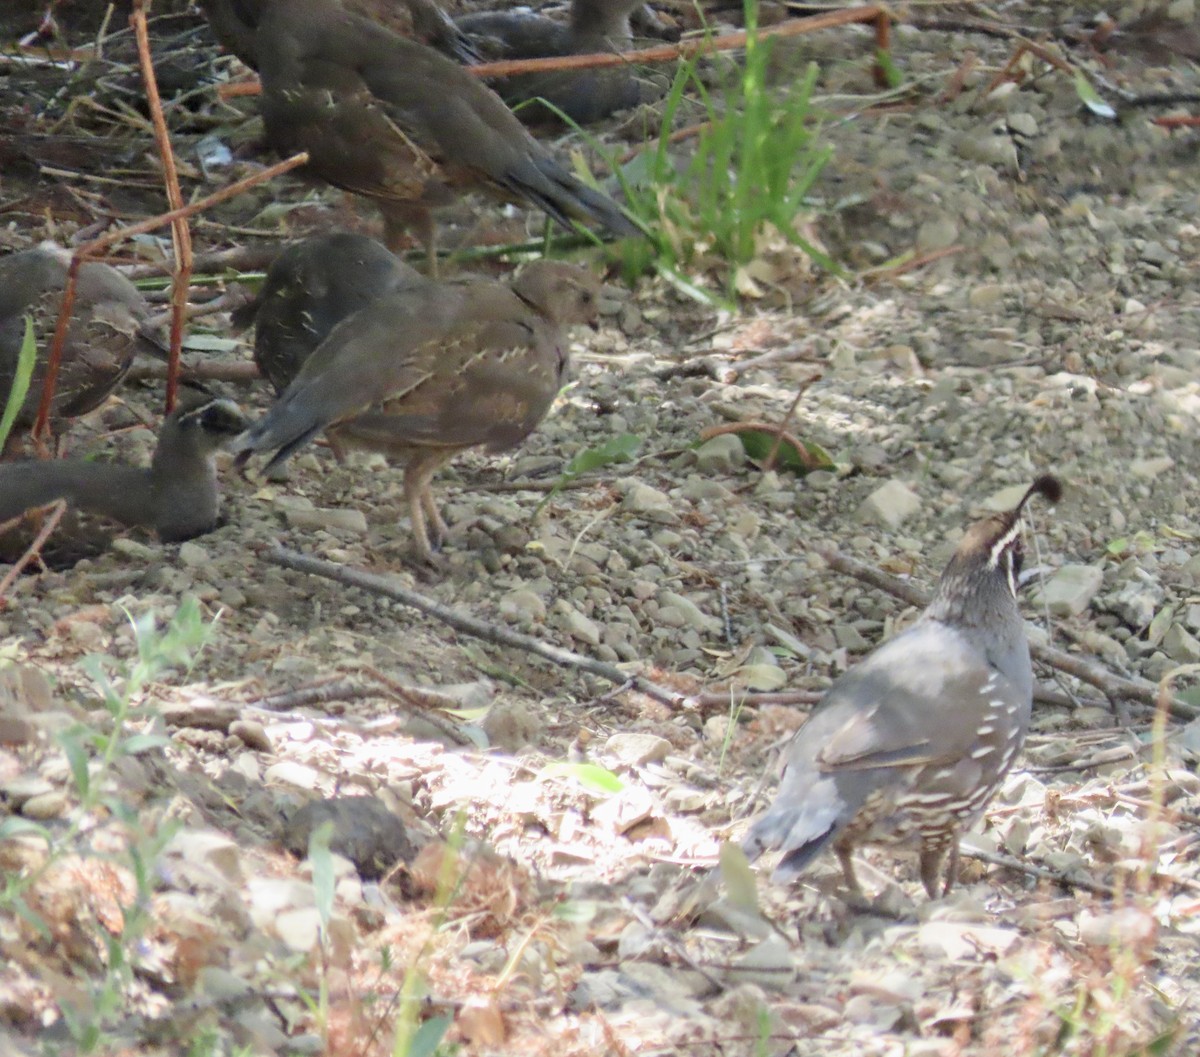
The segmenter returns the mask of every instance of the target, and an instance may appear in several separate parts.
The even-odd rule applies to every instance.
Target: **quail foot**
[[[783,777],[774,804],[752,826],[743,844],[751,859],[770,849],[784,853],[772,876],[780,882],[793,879],[827,846],[836,852],[850,893],[863,900],[851,855],[865,844],[917,845],[921,880],[931,899],[937,895],[943,860],[950,852],[942,893],[949,893],[957,876],[959,834],[979,817],[1021,751],[1030,722],[1033,680],[1029,651],[1015,593],[1023,556],[1020,515],[1027,501],[1037,495],[1054,504],[1061,496],[1061,485],[1053,476],[1038,477],[1015,508],[971,525],[941,577],[934,598],[915,624],[877,649],[833,684],[786,751]]]
[[[600,281],[583,268],[559,262],[536,261],[509,282],[478,281],[460,284],[427,284],[391,291],[334,328],[265,416],[234,444],[241,466],[256,452],[273,452],[268,471],[325,429],[338,442],[377,451],[405,462],[404,489],[417,556],[432,565],[432,543],[440,543],[447,532],[431,492],[434,473],[457,454],[473,447],[496,453],[516,445],[536,428],[567,378],[568,361],[565,327],[595,321]]]

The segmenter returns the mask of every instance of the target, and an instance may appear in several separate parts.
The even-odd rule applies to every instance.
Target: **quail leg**
[[[957,840],[953,844],[953,849],[944,888],[939,883],[941,869],[947,846],[944,841],[923,843],[920,854],[919,869],[922,882],[930,899],[935,899],[942,895],[948,894],[952,887],[957,873],[958,857]]]
[[[437,508],[430,485],[432,477],[442,465],[452,457],[452,452],[433,451],[416,454],[409,461],[405,469],[404,484],[405,497],[408,505],[415,549],[421,561],[429,565],[436,565],[428,527],[432,526],[436,541],[440,545],[447,532],[447,528]]]
[[[951,844],[949,859],[946,869],[946,876],[942,893],[943,897],[947,896],[957,882],[959,870],[960,853],[959,842],[956,833]]]
[[[436,281],[439,277],[436,226],[431,210],[423,206],[410,203],[389,202],[379,203],[384,222],[384,242],[388,249],[397,254],[405,247],[408,233],[413,233],[426,251],[426,271],[430,278]]]
[[[853,847],[848,844],[837,843],[834,847],[843,872],[844,881],[855,905],[870,905],[857,877],[853,863]]]

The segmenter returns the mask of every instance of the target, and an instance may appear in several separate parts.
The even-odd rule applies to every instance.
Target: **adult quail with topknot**
[[[337,442],[374,451],[405,461],[404,489],[416,552],[424,562],[433,563],[431,542],[441,542],[447,531],[431,492],[431,480],[439,468],[460,452],[477,446],[494,453],[513,447],[536,428],[566,380],[569,358],[564,329],[572,324],[593,322],[598,310],[599,280],[585,269],[561,262],[538,260],[525,267],[512,282],[478,281],[456,284],[427,283],[388,292],[335,327],[310,357],[268,413],[235,443],[240,467],[256,452],[275,452],[266,467],[269,472],[324,429]]]
[[[1020,514],[1033,495],[1054,503],[1062,496],[1060,481],[1049,475],[1037,479],[1014,508],[971,524],[942,575],[934,597],[915,624],[880,647],[834,683],[786,751],[784,772],[775,803],[751,828],[743,845],[751,858],[771,849],[784,852],[772,877],[782,881],[794,878],[828,845],[837,853],[848,889],[862,899],[852,860],[854,849],[863,844],[918,844],[920,877],[930,898],[936,897],[943,860],[951,853],[942,893],[949,893],[957,877],[958,835],[980,815],[1021,751],[1030,724],[1033,679],[1027,639],[1015,596],[1023,557]]]

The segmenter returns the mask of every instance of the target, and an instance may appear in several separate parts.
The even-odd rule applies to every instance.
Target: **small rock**
[[[573,638],[592,646],[598,646],[601,640],[600,628],[596,623],[561,598],[554,605],[555,625],[565,631]]]
[[[1128,472],[1132,476],[1150,480],[1157,478],[1172,468],[1175,464],[1175,460],[1168,455],[1155,458],[1135,459],[1128,464]]]
[[[921,505],[920,498],[901,481],[893,479],[881,485],[860,505],[857,516],[860,521],[879,524],[886,528],[894,529],[918,511]]]
[[[519,589],[510,592],[502,597],[499,603],[499,613],[513,623],[525,624],[530,623],[543,623],[546,618],[546,605],[540,596],[527,589]]]
[[[167,853],[189,862],[197,863],[214,872],[231,884],[239,884],[243,881],[242,850],[235,841],[216,830],[185,828],[176,833],[167,846]]]
[[[1200,642],[1180,624],[1174,622],[1166,633],[1162,641],[1162,648],[1172,660],[1182,664],[1188,664],[1200,662]]]
[[[264,774],[264,782],[268,784],[287,785],[306,791],[315,790],[329,782],[328,776],[314,768],[292,760],[284,760],[269,767]]]
[[[288,507],[284,512],[289,527],[307,530],[324,530],[362,536],[367,535],[368,527],[366,517],[361,511],[351,508],[313,509],[309,510]]]
[[[679,519],[671,498],[664,492],[639,482],[633,482],[626,491],[621,506],[626,513],[664,524],[677,524]]]
[[[661,762],[671,753],[671,743],[665,739],[651,734],[635,732],[624,732],[612,735],[605,744],[604,751],[606,755],[614,758],[617,764],[626,768],[644,765],[651,762]]]
[[[1037,605],[1046,605],[1053,616],[1076,616],[1085,611],[1104,583],[1102,569],[1092,565],[1072,564],[1059,567],[1035,595]]]
[[[232,723],[229,728],[229,733],[239,738],[249,748],[257,751],[270,752],[273,748],[272,744],[264,726],[257,721],[241,719]]]
[[[415,854],[403,823],[382,801],[374,797],[347,796],[311,801],[295,811],[284,826],[283,845],[296,856],[307,856],[311,833],[321,824],[329,820],[334,824],[329,849],[352,862],[362,878],[372,880],[380,878],[397,862],[409,862]]]
[[[68,802],[67,796],[60,789],[33,796],[26,800],[21,808],[21,814],[29,819],[43,820],[61,817],[65,812]]]
[[[707,615],[691,600],[673,591],[665,590],[659,593],[657,601],[661,607],[674,607],[682,616],[685,623],[675,626],[691,626],[700,631],[713,632],[719,632],[721,625],[717,618]]]
[[[704,473],[732,473],[742,468],[746,462],[746,453],[740,438],[733,434],[721,434],[707,440],[694,452],[697,468]]]
[[[193,541],[186,541],[179,546],[178,556],[180,563],[187,567],[194,568],[208,564],[211,559],[209,553],[205,547]]]
[[[0,800],[4,801],[18,809],[29,799],[52,792],[55,788],[51,783],[40,777],[34,776],[20,776],[0,784]]]

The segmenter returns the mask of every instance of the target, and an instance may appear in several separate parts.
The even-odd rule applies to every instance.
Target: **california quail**
[[[314,349],[321,344],[336,324],[391,290],[424,284],[430,281],[402,262],[376,240],[346,231],[309,237],[286,248],[270,266],[258,298],[234,312],[234,323],[247,325],[252,318],[255,325],[254,361],[278,394],[287,387]]]
[[[150,308],[130,281],[106,263],[89,262],[79,268],[71,320],[63,350],[51,411],[53,420],[77,417],[95,409],[115,390],[130,369],[137,351],[158,351],[145,322]],[[17,425],[32,426],[40,401],[46,361],[62,301],[71,254],[50,242],[0,258],[0,408],[12,387],[24,336],[26,315],[33,321],[39,352],[27,396],[18,415]]]
[[[409,0],[404,4],[392,3],[387,0],[346,0],[345,8],[355,14],[379,23],[403,36],[410,37],[435,48],[467,66],[481,59],[469,39],[433,0]],[[258,70],[258,56],[255,35],[264,6],[270,0],[200,0],[200,5],[218,42],[254,70]]]
[[[324,181],[375,200],[384,215],[386,244],[395,249],[405,229],[414,229],[427,249],[431,272],[436,270],[432,209],[452,202],[458,189],[475,186],[528,201],[568,228],[573,220],[596,223],[619,235],[638,235],[642,230],[607,196],[584,185],[534,140],[498,96],[450,58],[340,8],[333,0],[263,0],[254,39],[262,87],[262,113],[268,141],[280,152],[308,151],[308,169]],[[238,0],[206,0],[207,8]]]
[[[943,893],[950,890],[957,876],[958,834],[979,816],[1020,752],[1030,723],[1033,678],[1026,636],[1016,600],[1016,587],[1023,556],[1019,514],[1034,494],[1056,503],[1062,492],[1057,478],[1039,477],[1013,510],[983,519],[969,527],[940,580],[934,599],[916,622],[837,680],[786,751],[784,775],[774,804],[751,828],[743,846],[752,858],[771,848],[784,854],[773,875],[776,880],[794,879],[827,844],[837,853],[848,888],[862,898],[850,856],[859,844],[919,844],[921,880],[930,897],[935,897],[945,851],[951,852]]]
[[[529,11],[486,11],[461,16],[454,25],[470,40],[475,51],[487,61],[510,60],[625,50],[632,42],[630,14],[642,5],[642,0],[572,0],[569,21],[563,22]],[[536,99],[544,99],[580,125],[600,120],[617,110],[629,108],[657,94],[626,67],[521,74],[490,83],[509,105],[527,104]],[[524,121],[553,119],[557,115],[541,105],[525,105],[517,113]],[[433,0],[417,0],[424,5]]]
[[[336,440],[406,460],[405,493],[417,555],[431,563],[430,527],[437,542],[447,533],[429,486],[435,471],[459,452],[477,446],[494,453],[516,445],[537,426],[563,384],[569,362],[563,327],[595,320],[599,281],[582,268],[558,262],[538,261],[526,267],[511,284],[483,281],[458,285],[433,283],[388,293],[334,328],[269,412],[235,444],[240,466],[255,452],[275,452],[266,468],[274,467],[326,428]]]
[[[32,508],[63,499],[73,508],[130,526],[151,527],[164,542],[182,541],[213,530],[217,523],[219,496],[214,458],[216,451],[244,430],[248,423],[235,403],[218,398],[190,408],[180,406],[166,418],[149,468],[79,459],[29,460],[0,464],[0,522],[7,521]]]

